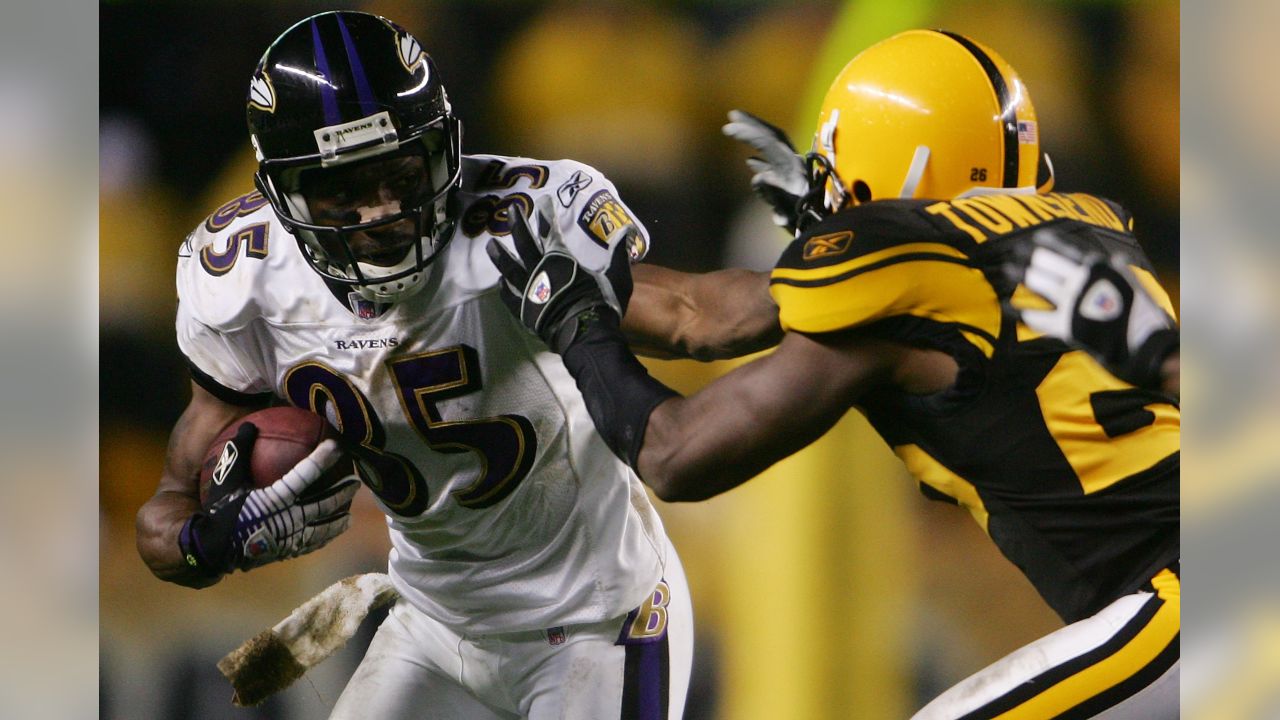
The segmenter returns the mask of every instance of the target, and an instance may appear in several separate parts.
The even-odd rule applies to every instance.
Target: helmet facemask
[[[322,151],[319,157],[280,161],[263,160],[256,177],[258,186],[274,206],[282,223],[296,238],[303,254],[313,269],[328,281],[349,286],[365,300],[382,303],[396,303],[423,288],[427,267],[446,246],[453,227],[447,206],[459,179],[461,125],[451,116],[445,115],[402,142],[391,131],[373,140],[355,141],[329,152],[324,139],[337,137],[354,126],[392,126],[385,112],[357,121],[314,131]],[[377,181],[375,193],[387,200],[378,207],[357,208],[355,200],[344,202],[346,212],[326,213],[318,194],[343,198],[347,188],[341,178],[362,171],[367,177],[373,169],[391,166],[417,167],[415,183],[396,178],[409,174],[405,169],[390,181],[396,196],[386,198],[387,186]],[[397,251],[402,245],[404,253],[395,260],[383,251],[374,263],[368,260],[369,249],[377,250],[371,236],[407,235],[404,224],[412,226],[412,241],[395,244]],[[351,188],[368,195],[368,189]]]

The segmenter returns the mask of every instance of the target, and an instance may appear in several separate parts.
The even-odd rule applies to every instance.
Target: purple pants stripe
[[[620,716],[621,720],[666,720],[668,716],[669,694],[669,661],[668,638],[666,634],[657,642],[626,645],[625,671],[622,706]]]

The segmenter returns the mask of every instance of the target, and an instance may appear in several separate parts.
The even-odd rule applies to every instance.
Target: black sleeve
[[[629,350],[615,314],[591,312],[580,315],[577,335],[561,357],[583,395],[590,415],[598,431],[614,453],[636,469],[650,413],[663,401],[678,394],[653,378]]]
[[[259,407],[268,405],[274,398],[274,394],[270,392],[254,393],[246,393],[228,388],[220,383],[201,369],[189,358],[184,356],[184,360],[195,383],[223,402],[235,405],[249,407]]]

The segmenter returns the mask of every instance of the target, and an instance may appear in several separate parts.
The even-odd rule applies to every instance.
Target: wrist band
[[[219,570],[210,567],[205,559],[198,539],[193,530],[194,521],[201,516],[197,513],[191,516],[184,524],[180,530],[178,537],[178,542],[184,563],[199,574],[208,577],[216,577],[222,574]]]

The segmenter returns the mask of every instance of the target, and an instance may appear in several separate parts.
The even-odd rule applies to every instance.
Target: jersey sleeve
[[[243,321],[249,310],[238,292],[226,292],[233,283],[230,279],[215,287],[222,278],[213,275],[201,266],[201,248],[211,241],[209,232],[199,228],[184,241],[178,257],[176,277],[178,304],[175,326],[177,342],[195,382],[223,401],[240,405],[258,405],[273,396],[268,373],[262,365],[263,352],[256,352],[256,336],[249,324]]]
[[[827,220],[793,242],[784,252],[771,275],[771,293],[780,310],[780,322],[785,330],[809,333],[825,333],[858,327],[889,318],[913,317],[957,327],[963,335],[990,357],[1000,329],[1001,311],[995,290],[956,242],[928,226],[917,223],[897,224],[856,207]],[[882,214],[886,210],[877,208],[872,212]]]
[[[607,267],[614,248],[607,243],[613,232],[629,223],[637,227],[639,235],[631,251],[633,262],[643,259],[649,248],[649,238],[647,230],[632,211],[622,202],[614,185],[600,172],[582,163],[563,161],[557,164],[557,170],[554,176],[558,225],[565,243],[577,259],[586,267],[594,271],[602,271]]]

